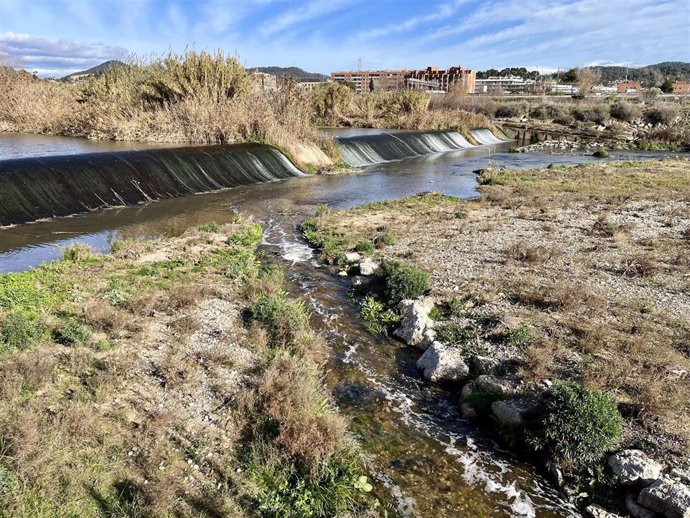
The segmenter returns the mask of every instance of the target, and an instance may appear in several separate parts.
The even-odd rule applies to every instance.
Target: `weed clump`
[[[16,311],[8,314],[0,324],[0,350],[5,349],[16,349],[23,350],[28,348],[40,340],[45,331],[44,327],[25,313],[20,311]]]
[[[308,314],[303,304],[289,299],[283,294],[277,295],[262,295],[252,311],[254,319],[264,325],[269,334],[271,345],[275,347],[285,347],[296,341],[299,335],[305,333],[309,328]]]
[[[404,299],[414,299],[424,294],[429,288],[429,277],[428,273],[415,266],[395,261],[384,261],[377,271],[376,275],[377,279],[381,286],[381,291],[386,302],[390,305],[396,305]]]
[[[537,419],[527,442],[552,463],[569,475],[584,475],[591,472],[606,454],[618,446],[623,422],[614,400],[605,394],[576,382],[558,382],[544,395]]]

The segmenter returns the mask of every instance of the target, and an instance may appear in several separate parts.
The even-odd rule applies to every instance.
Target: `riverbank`
[[[261,227],[246,219],[220,227],[212,223],[189,231],[177,239],[114,242],[112,254],[94,255],[82,245],[65,249],[63,260],[24,273],[0,275],[0,516],[67,517],[126,515],[225,516],[327,516],[365,513],[376,504],[357,445],[322,386],[320,367],[325,358],[323,340],[310,329],[305,306],[285,294],[281,270],[260,263],[256,250],[262,235]]]
[[[564,486],[575,484],[589,492],[589,497],[614,491],[605,457],[619,448],[637,448],[665,464],[666,472],[686,470],[690,440],[687,375],[690,369],[686,339],[689,335],[690,221],[688,162],[684,158],[642,163],[613,163],[523,171],[487,170],[479,177],[481,196],[472,202],[431,194],[334,212],[324,208],[304,226],[306,236],[321,248],[322,257],[353,276],[355,286],[367,285],[376,265],[396,260],[429,273],[427,324],[443,347],[432,346],[436,359],[426,376],[463,387],[463,403],[468,415],[496,414],[496,405],[518,420],[503,424],[504,439],[527,449],[541,438],[542,446],[536,453],[564,478]],[[570,437],[544,448],[543,430],[534,430],[515,408],[550,391],[544,389],[564,380],[584,389],[583,400],[600,401],[610,414],[592,416],[607,420],[612,434],[598,437],[591,457],[583,453],[591,446]],[[386,300],[386,280],[374,274],[373,288],[360,288],[374,297],[364,298],[363,315],[369,317],[374,331],[392,331],[405,316]],[[460,360],[466,367],[439,371],[439,358]],[[612,489],[605,490],[588,485],[593,479]],[[364,255],[371,260],[358,267],[359,257],[345,253]],[[617,414],[622,416],[620,433],[616,433]],[[418,335],[420,349],[430,346]]]

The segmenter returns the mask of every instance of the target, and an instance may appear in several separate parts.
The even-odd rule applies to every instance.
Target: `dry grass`
[[[47,332],[24,350],[9,347],[0,339],[0,516],[62,517],[123,516],[257,516],[253,509],[264,505],[276,515],[297,516],[290,508],[303,497],[302,491],[323,492],[324,511],[317,516],[339,514],[355,508],[360,497],[352,482],[364,470],[344,420],[331,404],[323,388],[319,372],[325,344],[309,329],[301,329],[298,340],[284,348],[271,343],[264,328],[256,323],[246,329],[240,316],[244,307],[252,307],[261,296],[284,296],[281,273],[261,274],[253,252],[261,236],[249,222],[241,221],[210,232],[192,231],[177,239],[130,244],[110,256],[69,259],[16,277],[22,284],[0,275],[0,307],[8,300],[45,300],[39,317],[48,328],[75,320],[93,332],[87,341],[62,346]],[[227,235],[242,234],[241,245],[227,244]]]
[[[432,274],[432,293],[442,299],[464,296],[470,309],[462,317],[476,319],[488,313],[511,325],[530,325],[533,337],[522,347],[495,347],[489,334],[481,337],[480,349],[518,365],[520,374],[529,380],[564,378],[581,380],[616,397],[627,416],[626,442],[687,456],[690,446],[690,386],[687,381],[690,370],[690,302],[688,295],[690,244],[686,236],[690,221],[690,178],[687,159],[629,163],[615,163],[521,171],[492,171],[481,176],[481,198],[467,202],[434,194],[365,206],[347,211],[325,212],[316,220],[347,250],[360,240],[375,237],[376,229],[385,226],[398,237],[396,244],[374,253],[383,258],[410,258]],[[462,219],[454,216],[459,210],[466,214]]]

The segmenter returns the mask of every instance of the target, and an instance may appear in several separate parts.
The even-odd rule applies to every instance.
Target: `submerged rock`
[[[444,381],[454,381],[463,379],[467,377],[469,373],[469,368],[464,362],[461,349],[443,345],[439,342],[434,342],[424,353],[417,362],[417,367],[423,370],[424,377],[433,382]]]
[[[433,327],[434,323],[428,315],[433,307],[434,303],[433,299],[427,298],[412,300],[403,300],[399,306],[401,319],[400,323],[400,327],[395,330],[393,334],[409,345],[419,347],[425,349],[435,340],[435,334]]]
[[[663,514],[668,518],[690,518],[690,489],[679,482],[669,479],[661,479],[646,488],[642,490],[638,498],[639,503],[648,508]]]
[[[632,449],[619,451],[608,459],[608,463],[619,482],[623,485],[648,485],[660,478],[663,467],[661,464],[650,458],[643,451]]]

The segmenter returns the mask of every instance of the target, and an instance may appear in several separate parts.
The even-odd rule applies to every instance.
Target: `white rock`
[[[349,252],[345,254],[345,258],[348,263],[354,263],[360,261],[362,258],[361,254],[360,254],[356,252]]]
[[[469,369],[464,362],[461,349],[444,345],[439,342],[434,342],[424,353],[419,359],[417,363],[417,367],[423,370],[424,377],[433,382],[444,381],[454,381],[466,378],[469,373]]]
[[[361,275],[365,276],[369,276],[373,275],[380,265],[371,258],[366,258],[361,260],[359,264],[360,271]]]
[[[508,396],[518,394],[521,390],[521,381],[515,378],[506,378],[490,375],[479,375],[475,381],[476,389],[480,391],[494,393]]]
[[[394,335],[400,338],[409,345],[415,346],[425,349],[432,343],[435,338],[435,334],[433,330],[434,321],[430,319],[429,313],[433,307],[434,301],[428,297],[427,298],[412,300],[404,300],[400,303],[399,307],[401,318],[400,327],[394,331]]]
[[[340,270],[338,273],[338,276],[342,277],[346,277],[348,276],[348,272],[344,270]]]
[[[658,514],[640,505],[631,494],[626,497],[625,504],[626,509],[633,518],[657,518],[660,516]]]
[[[660,478],[663,467],[660,463],[650,458],[643,451],[632,449],[619,451],[608,459],[608,463],[621,485],[648,485]]]
[[[648,508],[663,514],[668,518],[690,518],[690,489],[686,486],[676,481],[669,479],[660,479],[641,491],[638,497],[638,502]]]
[[[585,511],[586,515],[592,518],[621,518],[620,515],[615,514],[609,512],[597,505],[591,505],[587,507],[586,506]]]
[[[501,400],[493,402],[491,406],[492,412],[500,424],[507,426],[516,426],[523,425],[526,421],[526,415],[533,408],[528,402],[523,400],[516,399],[512,400]]]

